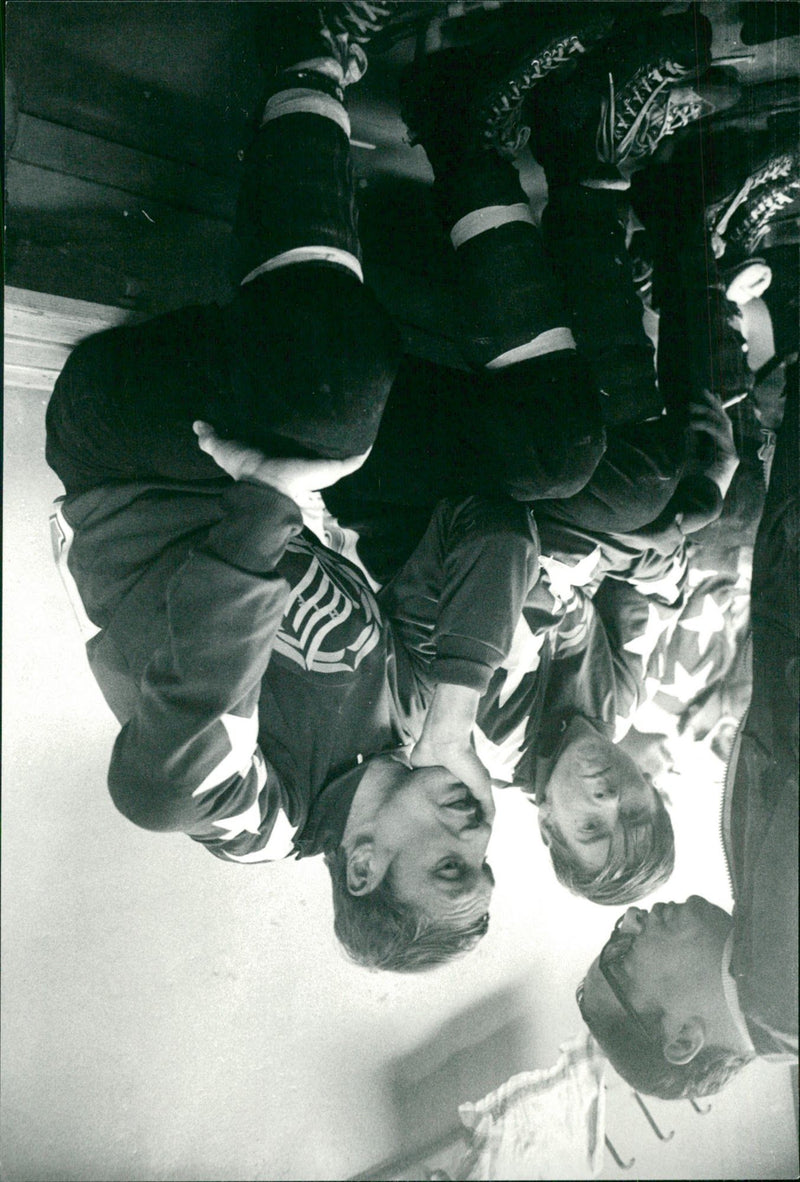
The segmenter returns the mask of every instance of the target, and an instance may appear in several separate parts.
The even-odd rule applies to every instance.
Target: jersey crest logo
[[[329,673],[355,670],[380,641],[381,619],[377,602],[371,590],[350,566],[334,556],[321,556],[301,537],[290,541],[288,551],[302,555],[305,569],[301,578],[291,587],[280,629],[273,650],[307,671]]]

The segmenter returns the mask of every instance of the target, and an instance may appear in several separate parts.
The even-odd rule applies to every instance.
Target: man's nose
[[[485,854],[491,834],[491,826],[485,822],[477,824],[465,823],[460,830],[459,837],[463,852],[469,857],[474,858],[481,863]]]
[[[621,932],[627,934],[638,935],[642,930],[647,914],[645,910],[631,906],[624,914],[618,922],[617,929]]]

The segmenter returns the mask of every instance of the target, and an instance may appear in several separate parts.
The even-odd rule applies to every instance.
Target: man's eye
[[[460,862],[455,859],[449,859],[439,864],[436,872],[439,877],[448,880],[458,880],[462,875],[462,866]]]

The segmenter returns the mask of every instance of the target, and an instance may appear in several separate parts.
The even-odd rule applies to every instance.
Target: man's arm
[[[235,443],[219,440],[209,427],[197,425],[200,444],[236,481],[222,496],[224,515],[187,557],[166,587],[166,637],[155,649],[140,678],[135,708],[116,741],[109,772],[109,788],[116,804],[133,822],[152,830],[181,830],[225,859],[256,862],[272,857],[270,838],[277,825],[288,828],[280,815],[283,794],[257,745],[260,686],[283,615],[289,585],[276,569],[290,539],[303,527],[297,502],[305,488],[320,486],[357,462],[270,460]]]
[[[283,613],[289,585],[275,571],[290,538],[301,530],[302,520],[297,506],[277,489],[237,482],[223,496],[224,515],[172,576],[166,590],[166,627],[139,680],[134,710],[116,741],[109,770],[109,789],[117,807],[134,823],[151,830],[180,830],[205,844],[217,855],[241,857],[264,849],[277,817],[282,797],[257,745],[259,691]]]
[[[526,596],[538,573],[538,537],[531,511],[511,500],[473,497],[459,503],[442,502],[435,513],[425,539],[393,585],[389,602],[395,633],[414,655],[421,678],[434,687],[420,739],[411,756],[414,766],[443,766],[469,787],[482,804],[488,820],[494,813],[488,774],[476,754],[471,739],[480,701],[497,669],[509,653]]]
[[[662,516],[663,521],[677,519],[684,533],[693,533],[718,518],[722,511],[724,501],[739,464],[739,460],[734,441],[732,424],[720,396],[704,388],[690,407],[689,434],[689,457],[680,481]]]

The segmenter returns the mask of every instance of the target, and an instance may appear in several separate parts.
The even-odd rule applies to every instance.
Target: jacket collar
[[[340,845],[355,794],[368,766],[360,755],[357,763],[327,784],[311,805],[305,824],[294,840],[293,852],[298,859],[322,853],[333,853]]]

